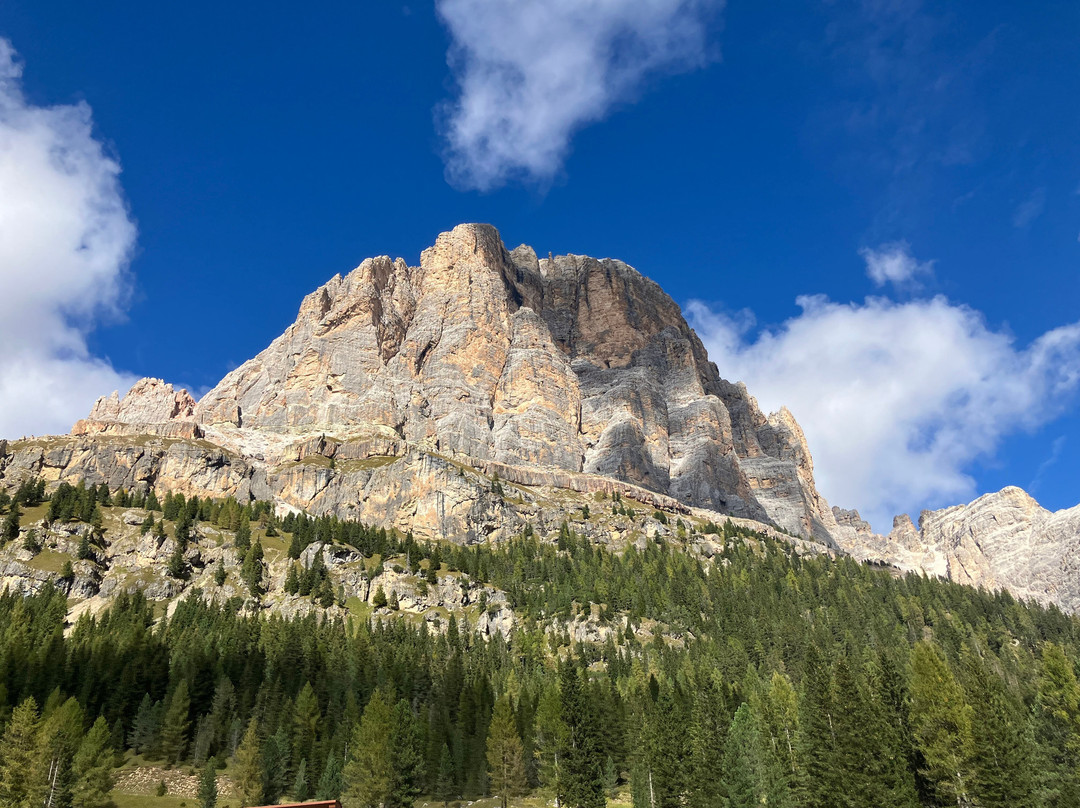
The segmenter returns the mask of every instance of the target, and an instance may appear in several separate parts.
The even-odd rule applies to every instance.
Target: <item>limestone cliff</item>
[[[346,276],[336,276],[303,300],[296,322],[260,354],[229,374],[196,405],[156,379],[141,382],[122,400],[104,398],[73,432],[78,436],[149,434],[170,438],[202,438],[231,456],[227,464],[250,483],[228,483],[308,510],[371,515],[373,496],[397,513],[408,504],[385,492],[415,491],[419,455],[435,455],[473,467],[501,468],[505,478],[522,479],[541,472],[579,490],[601,485],[596,478],[616,480],[683,504],[772,523],[794,534],[830,543],[834,516],[814,488],[812,464],[801,430],[786,410],[767,419],[743,386],[723,380],[676,304],[655,283],[620,261],[568,255],[539,260],[528,246],[507,251],[493,227],[466,224],[440,236],[415,267],[387,257],[368,259]],[[413,458],[389,471],[361,467],[373,457]],[[333,460],[320,468],[291,466],[317,456]],[[465,518],[454,529],[470,530]]]

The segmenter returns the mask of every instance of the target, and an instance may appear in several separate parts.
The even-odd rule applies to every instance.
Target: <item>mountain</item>
[[[440,235],[415,266],[384,256],[366,260],[346,276],[335,276],[303,300],[296,321],[257,356],[235,369],[199,401],[158,379],[142,379],[123,397],[103,397],[69,435],[0,443],[0,485],[11,488],[30,476],[142,492],[151,487],[197,496],[273,501],[279,509],[354,519],[424,538],[469,543],[518,535],[528,527],[549,536],[592,495],[624,497],[702,525],[733,516],[762,531],[782,532],[804,550],[837,552],[995,588],[1073,609],[1080,605],[1080,579],[1070,559],[1080,536],[1078,513],[1048,514],[1015,488],[965,506],[923,515],[918,531],[904,516],[889,536],[876,536],[854,511],[831,508],[815,487],[811,455],[803,432],[787,409],[766,416],[743,384],[725,380],[674,302],[658,285],[621,261],[569,255],[540,258],[524,244],[509,252],[491,226],[467,223]],[[643,529],[604,513],[581,522],[583,536],[613,544],[639,541],[649,530],[667,532],[659,520]],[[498,493],[503,483],[514,487],[512,497]]]

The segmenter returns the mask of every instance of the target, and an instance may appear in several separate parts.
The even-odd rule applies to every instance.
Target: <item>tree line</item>
[[[275,520],[264,507],[166,497],[174,525],[183,513],[237,530],[244,519],[274,525],[301,554],[313,542],[339,542],[402,561],[419,575],[452,573],[505,590],[517,618],[510,636],[480,636],[467,614],[448,615],[440,632],[406,619],[341,620],[317,613],[290,619],[246,608],[244,602],[210,605],[195,590],[163,619],[140,593],[121,594],[101,615],[81,617],[65,636],[66,596],[51,584],[32,596],[7,591],[0,598],[0,805],[104,807],[113,765],[128,755],[202,771],[202,803],[233,799],[248,806],[292,799],[342,797],[347,806],[404,807],[421,795],[445,802],[496,794],[505,800],[539,790],[568,808],[600,808],[617,791],[629,792],[635,808],[779,806],[1051,806],[1080,804],[1080,686],[1076,677],[1077,618],[1009,596],[825,556],[801,557],[785,545],[731,524],[706,526],[722,543],[713,559],[696,558],[676,544],[654,542],[614,554],[565,527],[549,541],[527,533],[500,545],[429,544],[349,521],[301,516]],[[240,799],[217,796],[214,775],[227,765]],[[574,627],[589,614],[600,640],[580,642]],[[307,594],[317,600],[325,571],[297,563],[298,573],[320,578]]]

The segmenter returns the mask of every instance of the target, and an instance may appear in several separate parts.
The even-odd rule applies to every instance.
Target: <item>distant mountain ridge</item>
[[[830,550],[1012,591],[1074,609],[1080,606],[1080,579],[1071,561],[1080,538],[1080,515],[1046,518],[1035,505],[1017,506],[1011,493],[923,517],[921,532],[901,520],[888,537],[876,536],[855,512],[831,508],[815,487],[812,458],[801,428],[787,409],[766,416],[743,385],[725,380],[674,302],[658,285],[620,261],[568,255],[540,259],[527,245],[509,251],[489,225],[465,224],[440,235],[415,266],[385,256],[368,259],[347,275],[335,277],[303,299],[296,321],[257,356],[235,369],[199,401],[157,379],[143,379],[124,397],[103,397],[67,438],[11,443],[0,456],[0,485],[11,486],[27,475],[109,484],[114,489],[156,485],[202,496],[256,497],[290,509],[355,518],[431,538],[469,542],[517,534],[529,518],[459,471],[464,468],[524,486],[583,492],[620,492],[660,507],[751,519]],[[1013,527],[1000,531],[999,509]]]

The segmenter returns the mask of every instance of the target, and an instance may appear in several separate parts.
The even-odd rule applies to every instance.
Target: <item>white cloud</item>
[[[129,386],[134,378],[114,370],[107,361],[89,355],[85,335],[102,317],[115,317],[121,312],[126,288],[125,272],[137,231],[128,214],[118,181],[119,167],[93,136],[90,107],[84,103],[41,107],[26,102],[21,87],[22,68],[9,41],[0,38],[0,346],[0,437],[67,431],[74,420],[85,415],[98,395]]]
[[[458,98],[442,110],[447,146],[447,175],[457,186],[486,190],[517,180],[546,183],[558,173],[566,156],[572,134],[585,125],[604,118],[616,103],[631,99],[648,76],[697,68],[709,60],[707,36],[710,21],[723,0],[448,0],[437,0],[436,7],[453,40],[449,61],[459,84]]]
[[[899,286],[910,284],[920,275],[932,274],[933,262],[919,262],[910,254],[910,246],[906,241],[882,244],[876,249],[864,248],[859,251],[866,263],[867,276],[879,287],[889,282]]]
[[[872,297],[859,304],[840,304],[815,295],[797,299],[803,313],[774,328],[752,335],[744,314],[741,321],[719,314],[698,300],[688,303],[687,315],[705,343],[722,376],[744,382],[767,411],[787,404],[804,428],[813,454],[820,491],[836,505],[858,508],[879,532],[889,530],[893,514],[965,502],[978,493],[969,472],[975,460],[991,455],[1005,435],[1041,425],[1060,413],[1080,385],[1080,322],[1049,331],[1026,347],[1018,347],[1010,335],[988,328],[979,312],[939,297],[901,303]]]

